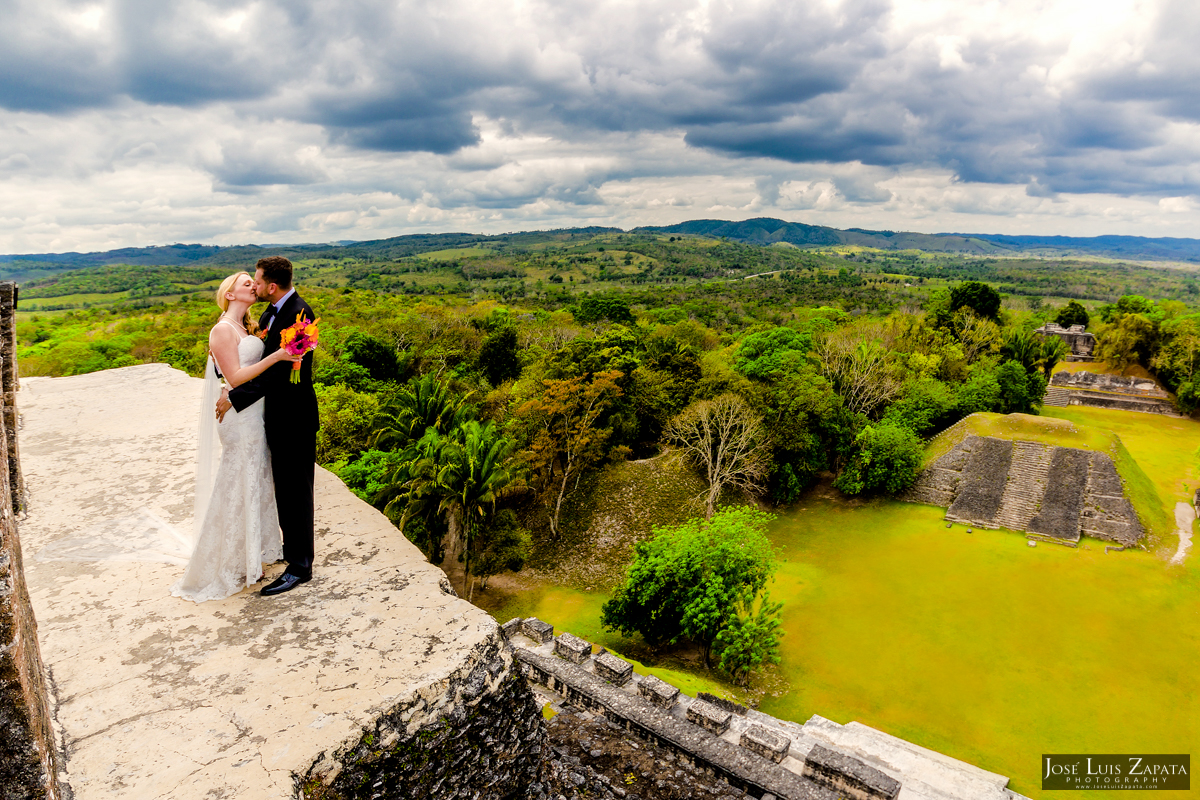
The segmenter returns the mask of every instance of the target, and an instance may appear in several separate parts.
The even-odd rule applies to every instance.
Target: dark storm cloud
[[[233,108],[246,119],[292,121],[320,126],[327,144],[362,151],[452,154],[480,143],[482,118],[510,133],[578,144],[601,139],[609,132],[683,134],[688,145],[721,154],[803,164],[859,162],[874,167],[947,169],[962,180],[1027,186],[1030,196],[1051,197],[1057,192],[1188,193],[1200,192],[1200,176],[1173,165],[1195,161],[1194,146],[1172,137],[1172,124],[1200,119],[1194,80],[1200,77],[1200,59],[1190,44],[1200,32],[1200,22],[1188,3],[1169,0],[1157,11],[1145,56],[1097,60],[1070,81],[1049,88],[1046,69],[1067,56],[1066,40],[978,29],[949,43],[935,31],[899,32],[891,3],[884,0],[723,2],[668,0],[633,5],[571,0],[514,5],[461,2],[295,0],[162,2],[158,0],[116,0],[96,7],[52,0],[0,0],[0,108],[61,114],[133,101],[160,106]],[[222,186],[244,187],[325,180],[320,170],[283,158],[230,152],[207,167]],[[570,189],[515,187],[512,195],[478,195],[483,205],[526,201],[538,195],[575,203],[596,202],[594,175]],[[837,189],[850,200],[878,203],[891,195],[873,184],[841,181]],[[642,160],[640,174],[654,174],[654,164]]]

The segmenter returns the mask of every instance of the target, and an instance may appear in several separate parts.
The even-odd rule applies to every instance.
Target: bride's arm
[[[253,364],[241,367],[238,352],[239,338],[237,334],[230,326],[217,324],[210,332],[209,346],[219,369],[228,387],[233,388],[258,376],[269,367],[282,361],[299,361],[303,356],[292,356],[282,348]]]

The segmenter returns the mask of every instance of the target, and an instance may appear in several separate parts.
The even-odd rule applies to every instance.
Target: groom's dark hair
[[[271,256],[259,260],[256,264],[256,269],[261,270],[265,282],[275,284],[281,289],[290,289],[292,285],[293,268],[292,264],[287,258],[280,256]]]

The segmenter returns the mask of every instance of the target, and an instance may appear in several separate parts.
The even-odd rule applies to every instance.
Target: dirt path
[[[1192,532],[1193,524],[1196,518],[1196,512],[1190,504],[1183,502],[1178,502],[1175,508],[1175,517],[1177,525],[1177,531],[1179,538],[1179,544],[1176,552],[1169,563],[1174,564],[1182,564],[1192,545]]]

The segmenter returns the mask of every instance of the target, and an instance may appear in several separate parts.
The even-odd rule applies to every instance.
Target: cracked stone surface
[[[441,590],[445,578],[383,516],[349,492],[334,475],[318,467],[316,481],[316,562],[312,582],[281,596],[263,599],[252,588],[221,601],[196,604],[170,596],[169,587],[180,575],[190,540],[195,448],[201,381],[163,365],[150,364],[67,378],[26,379],[18,396],[22,458],[29,495],[29,515],[19,523],[43,655],[53,683],[55,728],[66,757],[66,779],[78,800],[109,798],[295,797],[298,777],[352,749],[387,711],[439,695],[479,666],[480,653],[497,651],[498,626],[486,613]],[[267,582],[284,569],[277,564],[267,569]]]

